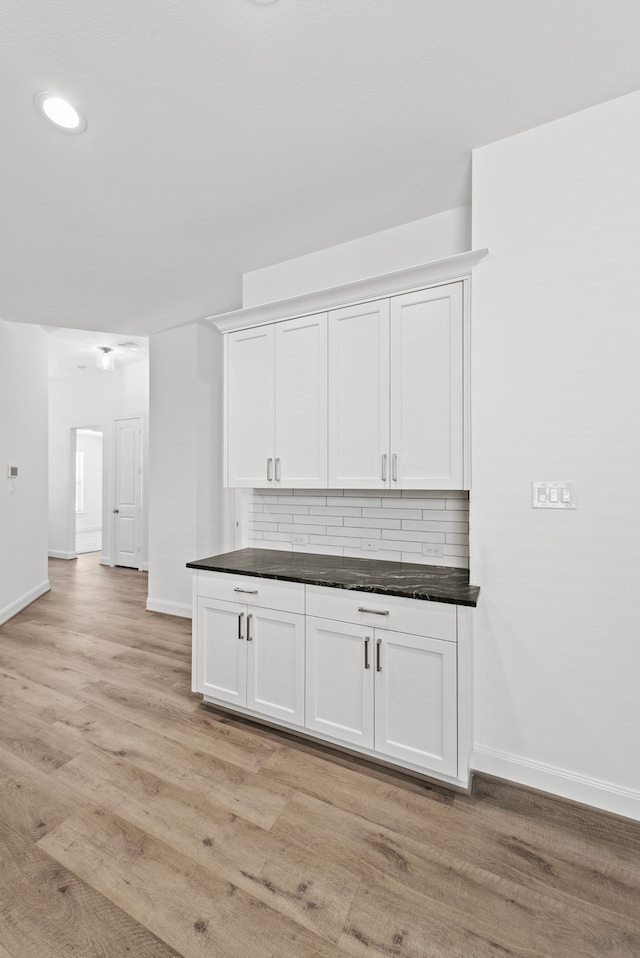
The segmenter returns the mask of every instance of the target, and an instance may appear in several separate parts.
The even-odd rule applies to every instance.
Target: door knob
[[[115,514],[119,513],[119,509],[117,508],[115,508],[112,510],[114,514]]]

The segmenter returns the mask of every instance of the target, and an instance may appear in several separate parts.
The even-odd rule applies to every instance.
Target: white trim
[[[50,591],[50,583],[48,579],[0,611],[0,626],[12,618],[38,598],[44,594]]]
[[[625,817],[640,821],[640,791],[620,786],[563,769],[496,750],[477,747],[472,752],[471,765],[473,771],[490,775]]]
[[[467,278],[475,265],[488,253],[487,249],[466,252],[428,263],[356,281],[348,284],[303,294],[289,299],[254,306],[206,317],[207,321],[222,333],[284,320],[409,291],[431,285]]]
[[[51,558],[63,559],[66,560],[75,559],[79,556],[76,551],[50,550],[48,552],[48,557]]]
[[[146,610],[154,612],[182,617],[192,619],[192,609],[189,604],[172,602],[148,597],[146,604]]]

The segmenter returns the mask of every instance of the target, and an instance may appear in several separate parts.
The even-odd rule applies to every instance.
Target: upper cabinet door
[[[329,463],[328,488],[385,488],[389,486],[390,469],[389,452],[389,300],[378,301],[334,310],[329,313]]]
[[[282,488],[325,488],[327,480],[327,313],[322,313],[278,323],[273,327],[275,332],[275,441],[274,486]]]
[[[226,338],[226,394],[227,398],[226,421],[226,437],[228,485],[238,487],[264,487],[273,485],[274,461],[274,326],[264,326],[230,333]]]
[[[391,468],[391,489],[463,489],[463,284],[459,282],[391,298],[391,437],[390,446]]]

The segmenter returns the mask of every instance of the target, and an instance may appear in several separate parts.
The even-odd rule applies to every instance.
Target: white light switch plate
[[[532,507],[548,509],[576,509],[577,482],[573,481],[532,481]]]

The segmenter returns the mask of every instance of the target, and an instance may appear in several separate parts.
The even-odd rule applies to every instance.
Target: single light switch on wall
[[[14,465],[7,465],[7,474],[8,478],[14,478],[18,477],[18,467]]]
[[[576,501],[577,483],[573,481],[532,481],[532,508],[563,509],[576,509]]]

